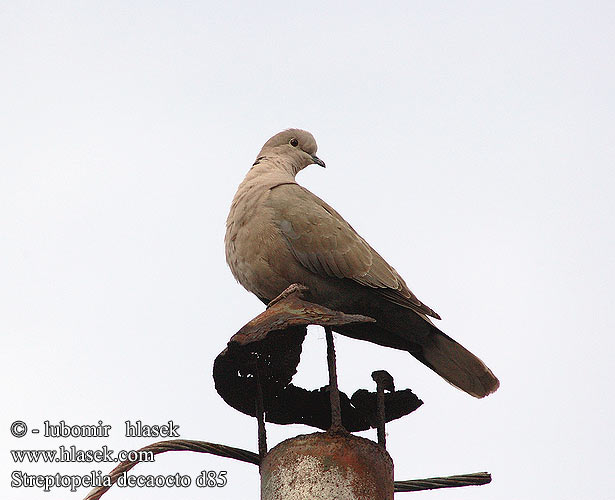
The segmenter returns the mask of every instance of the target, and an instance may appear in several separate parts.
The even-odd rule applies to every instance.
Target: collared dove
[[[348,336],[407,351],[450,383],[473,396],[481,398],[495,391],[500,382],[481,360],[437,328],[428,317],[441,319],[432,309],[423,303],[411,292],[402,278],[332,207],[296,182],[295,175],[310,164],[326,165],[315,155],[317,147],[314,137],[307,131],[290,129],[275,135],[265,143],[234,197],[226,223],[225,247],[227,263],[239,283],[267,304],[294,283],[308,287],[306,299],[332,309],[372,317],[377,322],[336,327],[335,331]]]

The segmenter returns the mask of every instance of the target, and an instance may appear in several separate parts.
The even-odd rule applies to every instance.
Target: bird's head
[[[298,129],[288,129],[273,136],[265,143],[259,154],[259,158],[264,156],[277,155],[289,159],[293,166],[294,174],[311,164],[316,164],[325,167],[325,163],[316,156],[317,146],[316,142],[312,134],[306,131]]]

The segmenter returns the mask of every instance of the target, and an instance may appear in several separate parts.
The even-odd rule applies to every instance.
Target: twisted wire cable
[[[224,445],[213,443],[200,441],[179,439],[181,440],[171,440],[154,443],[141,448],[138,452],[151,452],[155,455],[171,451],[189,451],[201,453],[207,453],[258,465],[259,463],[259,458],[257,454],[249,451]],[[114,484],[122,474],[128,471],[138,464],[138,460],[134,461],[123,461],[108,474],[111,478],[111,484]],[[111,486],[101,486],[92,489],[83,500],[98,500]]]
[[[491,482],[491,475],[486,472],[478,472],[478,473],[441,477],[414,480],[400,481],[395,481],[395,492],[410,492],[434,489],[467,486],[487,484]]]

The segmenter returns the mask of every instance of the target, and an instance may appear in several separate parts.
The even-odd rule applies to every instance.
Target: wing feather
[[[275,213],[280,232],[284,237],[289,248],[300,263],[310,271],[325,277],[346,278],[373,289],[379,295],[396,304],[439,319],[439,315],[423,303],[411,292],[402,278],[332,207],[309,191],[297,184],[286,183],[272,188],[266,203]]]

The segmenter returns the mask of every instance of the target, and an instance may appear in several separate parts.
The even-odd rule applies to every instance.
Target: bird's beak
[[[326,168],[326,166],[324,162],[316,156],[315,155],[311,155],[311,157],[313,161],[313,163],[318,165],[324,168]]]

